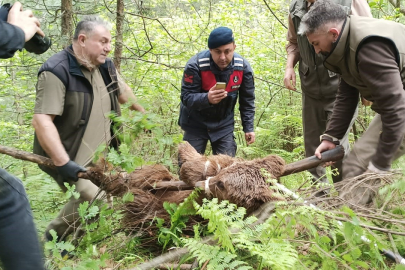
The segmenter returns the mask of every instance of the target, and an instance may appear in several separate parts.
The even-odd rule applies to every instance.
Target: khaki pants
[[[373,119],[367,129],[362,135],[354,144],[352,149],[350,153],[347,157],[343,162],[343,179],[354,177],[359,175],[366,171],[369,163],[372,158],[375,154],[379,141],[382,128],[381,116],[378,113]],[[405,140],[403,140],[402,144],[395,154],[393,159],[395,160],[405,154]]]
[[[332,113],[335,98],[329,99],[314,99],[304,94],[302,95],[302,107],[303,105],[302,113],[303,125],[304,139],[305,153],[306,157],[313,156],[317,147],[320,145],[320,137],[325,131],[327,125]],[[324,167],[320,166],[308,170],[312,175],[314,179],[323,182],[327,182],[327,178],[325,177],[326,171]],[[340,143],[344,148],[346,156],[350,150],[349,146],[348,137],[351,128],[357,116],[357,108],[356,110],[349,127],[346,133],[340,142]],[[334,163],[334,167],[338,169],[339,175],[333,177],[333,182],[339,182],[342,178],[342,161]]]
[[[61,241],[63,236],[67,236],[76,230],[80,224],[80,218],[77,209],[81,203],[87,201],[91,201],[97,194],[100,189],[89,180],[84,179],[80,179],[75,183],[69,183],[71,184],[75,184],[75,190],[80,194],[80,198],[76,199],[72,196],[68,202],[61,210],[56,218],[50,223],[46,229],[46,235],[52,229],[56,231],[58,237],[58,241]]]

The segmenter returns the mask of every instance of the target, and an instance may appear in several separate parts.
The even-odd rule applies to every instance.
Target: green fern
[[[252,242],[246,241],[241,242],[236,245],[239,248],[248,250],[252,255],[258,256],[261,260],[263,266],[269,266],[275,269],[289,269],[293,268],[297,261],[298,257],[297,251],[295,249],[287,240],[273,238],[268,240],[263,243]],[[239,238],[235,240],[238,242]]]
[[[227,201],[223,201],[218,204],[218,200],[219,199],[215,198],[210,201],[206,199],[203,200],[203,204],[201,206],[194,202],[194,206],[197,210],[197,214],[199,214],[205,219],[209,219],[208,228],[208,232],[214,234],[214,239],[218,241],[225,249],[235,252],[232,242],[232,236],[229,228],[243,228],[245,224],[243,218],[247,211],[243,208],[237,208],[237,205],[231,204]]]
[[[224,250],[217,246],[213,246],[202,243],[194,239],[183,239],[185,246],[189,248],[191,254],[198,259],[200,266],[208,260],[207,269],[218,270],[233,269],[237,270],[241,270],[254,269],[251,267],[246,265],[246,262],[237,260],[237,255]]]
[[[193,206],[193,203],[199,195],[199,190],[194,190],[183,202],[178,205],[174,203],[169,203],[165,202],[163,206],[164,206],[165,210],[169,213],[171,218],[170,223],[170,228],[163,227],[164,223],[158,220],[157,225],[160,231],[158,237],[159,242],[163,244],[163,248],[166,248],[168,245],[173,243],[177,246],[179,246],[181,242],[179,237],[182,233],[182,231],[185,227],[190,215],[195,215],[196,211]]]
[[[214,255],[214,250],[209,250],[209,254],[205,254],[206,250],[195,253],[199,261],[206,261],[209,259],[211,264],[219,267],[214,269],[222,269],[221,262],[226,260],[222,252],[233,253],[242,251],[258,258],[263,266],[270,266],[276,269],[287,269],[293,267],[297,261],[298,255],[293,246],[287,241],[281,238],[273,237],[262,238],[264,228],[270,228],[262,225],[252,226],[257,219],[253,217],[244,218],[246,211],[243,207],[238,208],[234,205],[226,201],[219,203],[217,199],[210,201],[205,199],[202,205],[194,204],[198,214],[209,220],[208,227],[208,231],[213,234],[214,239],[218,240],[221,249],[215,249],[216,253]],[[186,245],[190,243],[190,239],[184,239]],[[231,270],[237,268],[227,268]],[[235,258],[231,256],[226,258]],[[193,245],[194,250],[196,245]]]

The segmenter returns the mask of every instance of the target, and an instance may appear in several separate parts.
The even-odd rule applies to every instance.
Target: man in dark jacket
[[[181,95],[181,104],[179,124],[184,131],[184,140],[189,142],[199,153],[204,153],[209,140],[214,154],[227,154],[235,157],[237,146],[233,135],[234,127],[234,109],[239,95],[239,107],[245,139],[248,145],[255,141],[254,125],[255,103],[253,72],[247,60],[234,52],[236,47],[232,30],[226,27],[220,27],[213,30],[208,39],[208,50],[204,50],[191,58],[186,65],[182,82]],[[224,89],[220,89],[218,82],[226,83]]]
[[[39,270],[43,269],[42,254],[37,235],[29,202],[21,180],[13,176],[4,170],[0,168],[0,260],[5,270],[15,270],[19,269],[30,270]],[[22,5],[17,1],[10,10],[7,18],[7,22],[0,21],[0,33],[2,33],[0,44],[0,58],[11,58],[17,50],[21,50],[24,46],[25,42],[29,40],[37,33],[44,36],[39,21],[30,10],[22,11]]]

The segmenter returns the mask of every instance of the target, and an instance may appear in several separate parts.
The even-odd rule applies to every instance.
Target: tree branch
[[[288,28],[275,14],[266,1],[267,0],[263,0],[265,4],[269,10],[277,20],[278,21],[279,21],[282,26],[286,29],[288,29]]]

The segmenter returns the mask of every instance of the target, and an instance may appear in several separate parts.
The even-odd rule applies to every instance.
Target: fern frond
[[[265,243],[257,243],[242,241],[244,242],[239,242],[236,246],[239,248],[245,249],[253,255],[255,255],[262,259],[262,264],[265,266],[269,266],[275,269],[292,269],[296,263],[298,259],[298,254],[294,247],[287,241],[282,239],[270,239]]]
[[[200,266],[208,260],[207,269],[214,270],[224,270],[228,269],[243,270],[254,269],[246,264],[246,262],[237,260],[237,255],[224,250],[217,246],[212,246],[199,242],[194,239],[183,239],[185,246],[189,248],[191,254],[198,259]]]

